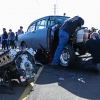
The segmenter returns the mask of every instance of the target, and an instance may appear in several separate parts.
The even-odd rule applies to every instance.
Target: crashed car
[[[23,47],[24,46],[28,47],[28,48],[32,47],[35,51],[36,50],[41,47],[43,47],[41,48],[51,55],[54,55],[55,51],[59,41],[58,34],[60,26],[64,23],[64,21],[69,19],[71,17],[61,16],[47,16],[45,17],[44,17],[32,22],[29,26],[26,33],[18,36],[18,42],[19,46]],[[75,31],[74,35],[72,36],[71,37],[63,50],[63,51],[60,57],[60,64],[65,67],[69,67],[73,65],[75,60],[75,53],[76,51],[80,51],[85,40],[86,41],[85,37],[86,38],[88,36],[84,35],[88,33],[88,31],[85,31],[89,29],[87,27],[83,27],[81,28],[80,29]]]

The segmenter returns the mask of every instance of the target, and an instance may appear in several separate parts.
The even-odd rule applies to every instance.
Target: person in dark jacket
[[[80,17],[78,16],[74,16],[76,17],[70,18],[70,19],[65,21],[63,25],[60,27],[59,34],[59,43],[55,52],[53,61],[52,61],[51,65],[56,68],[58,68],[59,60],[60,60],[60,56],[64,47],[67,43],[69,39],[74,33],[76,29],[80,27],[84,24],[84,20]]]
[[[15,39],[14,43],[16,48],[17,48],[18,38],[17,32],[15,32]]]
[[[4,51],[6,46],[8,51],[8,35],[6,31],[6,28],[3,28],[3,32],[2,39],[2,46],[4,49]]]
[[[16,49],[15,43],[14,45],[15,35],[13,31],[12,33],[12,29],[9,29],[10,37],[9,35],[10,45],[12,48],[13,50],[15,46]]]
[[[91,55],[92,57],[92,59],[87,60],[85,64],[84,65],[84,69],[89,70],[97,70],[100,74],[100,66],[96,66],[98,65],[99,62],[100,64],[100,38],[99,34],[94,32],[94,34],[93,32],[90,36],[90,39],[85,43],[80,53],[80,55],[82,55],[86,53],[87,50]]]

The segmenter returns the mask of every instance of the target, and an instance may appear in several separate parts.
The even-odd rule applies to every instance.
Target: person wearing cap
[[[90,35],[90,38],[84,45],[81,51],[80,50],[80,55],[83,55],[87,52],[85,51],[89,51],[90,55],[91,53],[92,59],[87,60],[85,64],[83,66],[85,67],[82,67],[86,70],[97,70],[99,73],[100,75],[100,37],[98,33],[94,32]]]
[[[8,51],[8,35],[6,31],[6,28],[3,28],[3,32],[2,39],[2,49],[6,50],[5,49],[6,47]]]
[[[93,34],[91,33],[96,32],[97,29],[93,28],[95,27],[91,27],[90,34]]]
[[[12,29],[9,29],[9,35],[10,33],[9,38],[10,42],[10,46],[14,49],[14,46],[16,48],[14,44],[15,36],[14,32],[12,32]]]
[[[55,52],[53,62],[52,60],[51,66],[55,67],[53,68],[57,68],[60,66],[58,65],[60,60],[60,56],[63,50],[63,49],[68,42],[69,38],[73,35],[76,29],[80,27],[84,24],[84,21],[81,17],[77,16],[73,16],[75,17],[68,19],[70,20],[66,20],[62,26],[60,27],[59,34],[59,43]]]
[[[96,30],[93,26],[91,29],[93,34],[93,32],[96,32]]]
[[[97,33],[96,32],[97,29],[93,27],[90,28],[92,29],[88,31],[90,31],[89,34],[88,38],[90,39],[90,35],[93,33]]]

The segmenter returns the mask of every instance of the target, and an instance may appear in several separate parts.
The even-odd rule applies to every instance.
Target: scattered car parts
[[[35,64],[34,52],[32,48],[28,48],[30,49],[23,50],[19,51],[21,50],[16,51],[18,50],[11,49],[10,51],[5,52],[0,55],[0,92],[14,93],[11,86],[11,79],[18,79],[21,85],[25,86],[26,85],[27,85],[34,80],[35,72],[34,66]]]

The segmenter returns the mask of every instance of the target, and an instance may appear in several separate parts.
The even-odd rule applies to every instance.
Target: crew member
[[[100,60],[100,37],[98,33],[93,32],[90,36],[90,38],[84,45],[80,53],[82,55],[86,53],[87,50],[91,55],[92,57],[93,58],[87,61],[86,62],[84,65],[84,69],[91,70],[97,70],[100,74],[100,64],[99,66]]]
[[[74,16],[76,17],[70,18],[70,19],[65,21],[63,25],[61,27],[59,31],[59,43],[55,52],[54,57],[54,58],[51,64],[54,68],[58,68],[60,66],[58,66],[60,58],[60,56],[64,47],[67,43],[69,39],[74,33],[77,28],[82,26],[84,24],[84,20],[80,17],[78,16]]]

